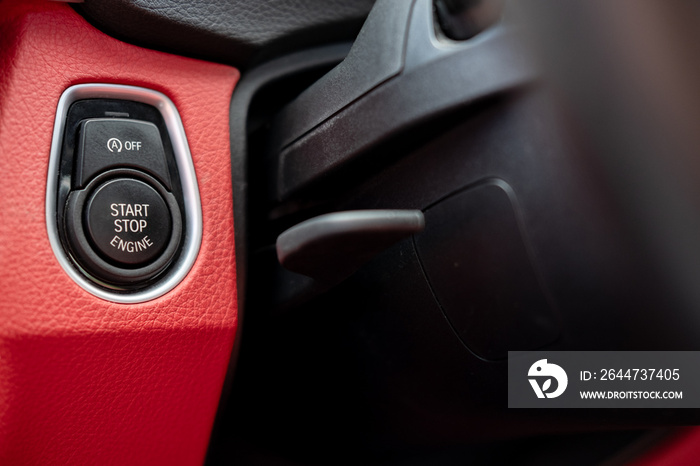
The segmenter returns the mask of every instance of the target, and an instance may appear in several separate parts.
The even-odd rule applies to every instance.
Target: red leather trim
[[[237,314],[228,121],[229,99],[240,73],[233,68],[139,48],[119,41],[96,30],[65,4],[50,2],[9,2],[0,3],[0,464],[197,464],[203,461],[235,333]],[[197,261],[186,279],[173,291],[154,301],[137,305],[118,305],[96,298],[79,288],[61,269],[49,245],[44,218],[47,167],[56,105],[62,92],[72,84],[102,82],[136,85],[158,90],[171,98],[180,111],[197,173],[203,209],[203,241]]]
[[[693,466],[700,463],[700,428],[693,427],[691,428],[684,428],[665,439],[653,448],[645,453],[639,458],[632,461],[629,466]]]

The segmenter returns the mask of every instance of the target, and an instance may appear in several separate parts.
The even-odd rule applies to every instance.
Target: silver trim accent
[[[202,217],[201,204],[195,172],[183,125],[174,103],[165,94],[145,88],[124,85],[106,84],[80,84],[68,88],[62,95],[58,103],[52,140],[47,180],[46,209],[47,232],[52,249],[59,263],[66,273],[82,288],[93,295],[108,301],[126,304],[146,302],[159,297],[176,287],[190,271],[198,255],[202,238]],[[182,251],[176,263],[172,265],[162,279],[155,284],[142,290],[128,293],[118,293],[101,288],[83,275],[73,263],[63,248],[58,234],[56,214],[58,171],[65,120],[70,105],[76,101],[89,98],[109,98],[135,101],[151,105],[159,110],[165,122],[172,144],[183,192],[186,222],[185,234],[182,245]]]

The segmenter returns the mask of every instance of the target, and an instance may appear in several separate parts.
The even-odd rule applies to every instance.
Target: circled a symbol
[[[114,152],[116,149],[116,152],[121,152],[122,150],[122,143],[119,139],[115,138],[110,138],[107,142],[107,147],[110,152]]]

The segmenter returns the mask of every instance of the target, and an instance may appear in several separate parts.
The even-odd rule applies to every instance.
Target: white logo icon
[[[122,150],[122,143],[119,139],[115,138],[110,138],[107,142],[107,147],[110,152],[114,152],[116,149],[116,152],[121,152]]]
[[[533,377],[546,378],[541,386],[536,378],[531,378],[528,379],[538,398],[555,398],[561,395],[566,389],[568,382],[568,378],[566,372],[559,366],[555,364],[547,363],[547,359],[542,359],[535,362],[530,368],[528,372],[528,377]],[[547,392],[551,387],[552,378],[556,380],[557,384],[556,389],[552,392]]]

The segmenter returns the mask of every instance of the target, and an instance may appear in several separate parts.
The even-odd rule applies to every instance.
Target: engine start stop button
[[[153,261],[164,251],[171,237],[172,229],[171,215],[165,200],[154,188],[139,180],[127,178],[119,178],[108,181],[97,188],[88,201],[85,208],[85,217],[88,235],[97,249],[107,258],[117,263],[132,266],[141,266]]]

